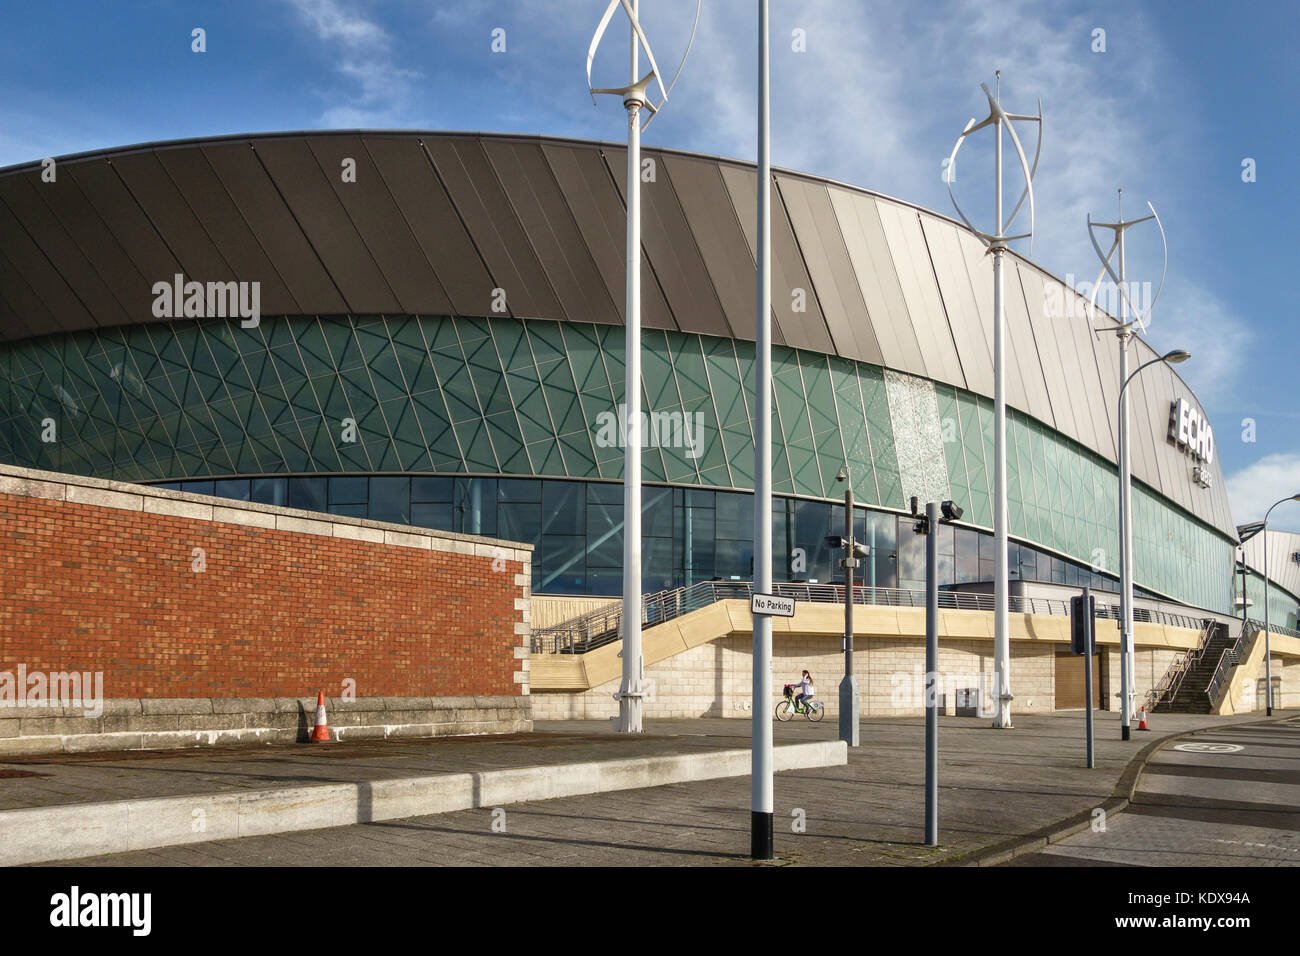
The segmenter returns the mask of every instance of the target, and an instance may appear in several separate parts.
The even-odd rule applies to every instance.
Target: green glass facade
[[[437,316],[294,316],[263,319],[255,329],[224,321],[155,323],[32,339],[0,348],[0,459],[22,465],[134,481],[216,480],[212,492],[266,499],[283,493],[286,504],[466,530],[453,475],[500,478],[478,488],[479,531],[537,543],[541,590],[603,592],[618,553],[604,533],[614,527],[623,452],[616,441],[603,440],[598,423],[614,413],[623,390],[622,326]],[[859,503],[900,512],[917,480],[914,447],[917,429],[943,442],[942,485],[966,510],[965,523],[991,527],[992,402],[950,385],[912,380],[935,394],[936,421],[895,421],[885,369],[814,352],[774,347],[774,489],[796,525],[801,500],[840,498],[835,475],[847,461]],[[672,582],[695,575],[748,576],[745,494],[754,481],[749,385],[753,374],[752,342],[650,329],[643,336],[643,407],[687,430],[644,449],[644,479],[666,496],[663,508],[682,514],[663,555],[646,559]],[[1008,415],[1010,531],[1037,561],[1061,561],[1060,583],[1078,583],[1093,570],[1117,572],[1115,466],[1025,414]],[[1211,610],[1231,612],[1232,542],[1139,484],[1134,487],[1136,581],[1147,590]],[[977,544],[952,547],[954,583],[959,565],[978,572],[984,555]],[[826,502],[808,527],[832,520]],[[591,523],[614,522],[592,535]],[[510,481],[511,477],[570,481]],[[900,566],[898,582],[913,580]]]

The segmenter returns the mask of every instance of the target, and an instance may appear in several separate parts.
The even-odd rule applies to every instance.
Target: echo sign
[[[1169,428],[1169,439],[1178,446],[1185,449],[1195,460],[1205,466],[1209,466],[1213,462],[1215,449],[1213,433],[1207,419],[1201,411],[1185,399],[1180,398],[1171,404]]]

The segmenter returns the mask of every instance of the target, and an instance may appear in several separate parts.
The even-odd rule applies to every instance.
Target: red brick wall
[[[524,564],[481,557],[182,518],[0,493],[0,672],[25,663],[30,671],[103,671],[105,697],[278,697],[341,694],[344,679],[353,678],[357,697],[520,695],[513,648],[524,641],[513,633],[524,614],[513,606],[525,590],[514,583]],[[206,551],[206,571],[191,571],[194,548]]]

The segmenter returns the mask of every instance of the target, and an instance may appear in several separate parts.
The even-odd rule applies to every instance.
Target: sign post
[[[1092,708],[1093,690],[1093,677],[1092,668],[1095,643],[1095,599],[1091,596],[1089,587],[1084,587],[1082,595],[1071,598],[1071,653],[1084,655],[1085,685],[1086,766],[1090,769],[1095,768],[1094,729]]]

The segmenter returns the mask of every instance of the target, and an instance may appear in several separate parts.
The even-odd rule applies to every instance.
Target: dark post
[[[1089,588],[1085,586],[1083,590],[1082,608],[1085,620],[1085,700],[1087,768],[1095,769],[1094,736],[1094,729],[1092,703],[1093,691],[1093,663],[1094,629],[1093,602]]]
[[[859,746],[859,714],[858,687],[854,671],[854,622],[853,603],[854,569],[857,565],[853,523],[853,491],[849,486],[845,492],[845,527],[843,543],[844,555],[842,562],[845,571],[844,644],[844,659],[845,673],[839,688],[839,724],[840,738],[851,747]]]
[[[926,779],[925,843],[929,846],[938,846],[938,769],[937,746],[938,644],[937,633],[938,603],[937,562],[937,528],[939,517],[937,503],[931,502],[926,505],[926,692]]]

